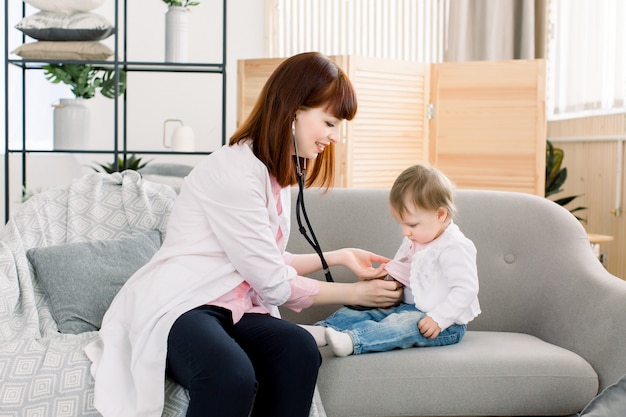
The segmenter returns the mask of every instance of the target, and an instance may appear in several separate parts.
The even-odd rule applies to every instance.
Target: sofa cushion
[[[326,347],[322,348],[323,360],[318,381],[321,396],[327,413],[335,417],[357,417],[397,415],[433,416],[438,415],[534,415],[538,409],[549,415],[571,415],[582,409],[597,393],[598,378],[594,370],[584,359],[572,352],[545,342],[533,336],[519,333],[479,331],[468,331],[460,344],[430,348],[415,348],[337,358]]]
[[[133,273],[150,260],[161,244],[161,235],[157,229],[116,239],[71,243],[31,249],[27,251],[27,256],[33,267],[37,278],[49,299],[51,312],[60,332],[76,334],[89,331],[99,330],[104,315],[114,297],[125,282]]]

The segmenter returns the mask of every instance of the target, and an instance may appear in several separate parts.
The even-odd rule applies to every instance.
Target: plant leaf
[[[558,173],[546,186],[545,195],[546,197],[559,192],[563,191],[561,187],[567,179],[568,172],[567,174],[567,168],[562,168]]]
[[[576,196],[572,196],[561,198],[553,201],[556,203],[562,206],[564,206],[566,205],[575,199],[581,196],[577,195]]]
[[[62,83],[66,84],[77,98],[91,99],[96,93],[99,89],[102,95],[108,98],[115,98],[115,82],[114,71],[111,69],[106,69],[96,68],[90,65],[80,64],[50,64],[43,67],[45,76],[47,80],[55,84]],[[119,86],[119,94],[123,94],[126,89],[126,72],[120,69]]]

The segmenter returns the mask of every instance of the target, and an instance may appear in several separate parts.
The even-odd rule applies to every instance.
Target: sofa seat
[[[466,416],[538,415],[570,415],[583,408],[597,393],[598,377],[591,365],[577,354],[527,334],[508,332],[468,331],[460,344],[435,348],[417,348],[336,358],[327,346],[322,348],[323,362],[319,378],[320,391],[326,410],[333,410],[332,417],[357,417],[391,415],[397,416],[404,415],[401,410],[411,410],[411,416],[457,415]],[[506,406],[502,406],[503,398],[507,399]]]

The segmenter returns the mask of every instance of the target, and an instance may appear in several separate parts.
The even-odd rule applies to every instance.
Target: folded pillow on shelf
[[[66,13],[85,11],[89,11],[99,7],[103,4],[105,0],[24,0],[24,2],[40,10],[46,11]]]
[[[32,38],[42,41],[95,41],[104,39],[110,36],[113,32],[113,25],[103,17],[95,13],[85,12],[64,13],[44,11],[41,11],[32,15],[25,17],[14,27]]]
[[[107,46],[98,41],[38,41],[36,42],[24,44],[12,51],[11,53],[26,59],[59,60],[105,60],[109,58],[113,55],[113,51]]]

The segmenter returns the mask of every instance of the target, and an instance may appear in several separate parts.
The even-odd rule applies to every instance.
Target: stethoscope
[[[323,252],[314,232],[306,211],[304,199],[304,188],[306,172],[306,158],[300,158],[298,152],[296,136],[295,119],[292,124],[292,133],[294,145],[296,164],[296,169],[298,185],[298,194],[296,202],[296,218],[298,226],[300,232],[320,258],[323,271],[327,282],[335,282],[324,256]],[[356,305],[346,305],[346,307],[356,310],[367,310],[375,308]],[[309,230],[302,224],[302,217],[303,217]]]

